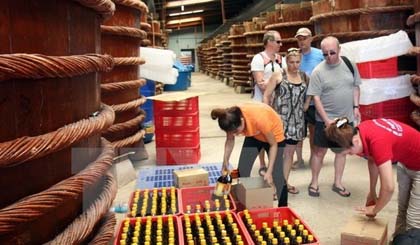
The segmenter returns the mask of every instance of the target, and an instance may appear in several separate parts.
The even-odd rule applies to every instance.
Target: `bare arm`
[[[222,173],[223,171],[224,170],[228,170],[229,161],[232,151],[234,147],[234,140],[235,138],[234,134],[231,133],[227,133],[225,144],[224,155],[223,160]]]
[[[265,103],[269,105],[271,104],[271,100],[272,94],[279,80],[280,82],[282,78],[282,74],[278,72],[274,72],[267,83],[266,90],[265,88],[263,99],[263,103]]]
[[[268,168],[265,176],[264,177],[268,184],[272,184],[273,182],[273,180],[272,175],[277,154],[278,146],[274,135],[272,132],[268,132],[270,133],[265,134],[265,136],[270,146],[268,154]]]
[[[318,113],[321,117],[321,118],[324,122],[326,126],[330,125],[333,121],[334,120],[329,119],[327,115],[327,114],[324,109],[321,101],[319,96],[317,95],[316,94],[313,98],[315,105],[316,109]]]
[[[367,216],[372,217],[376,216],[376,214],[382,210],[388,203],[392,197],[394,190],[394,183],[392,169],[392,164],[391,160],[389,160],[377,167],[381,184],[378,199],[375,205],[368,206],[358,209]]]
[[[370,187],[365,206],[370,206],[376,204],[377,199],[376,188],[377,183],[379,174],[378,168],[375,164],[373,160],[374,159],[369,158],[368,161],[369,178],[370,182]]]
[[[356,120],[359,121],[360,121],[361,117],[360,111],[358,107],[359,106],[360,94],[360,88],[359,86],[355,86],[353,90],[353,94],[354,106],[357,106],[357,108],[354,108],[354,115]]]
[[[312,101],[313,96],[308,95],[308,97],[307,95],[304,103],[304,107],[303,107],[305,112],[307,111],[310,105],[311,99]]]
[[[253,71],[253,77],[256,85],[260,88],[262,92],[264,92],[266,88],[266,83],[268,82],[264,80],[264,72],[262,71]]]

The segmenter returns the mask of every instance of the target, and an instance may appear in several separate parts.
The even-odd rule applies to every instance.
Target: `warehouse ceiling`
[[[147,3],[149,7],[149,11],[154,14],[154,19],[162,20],[165,24],[166,29],[190,27],[190,26],[213,25],[219,25],[223,24],[223,20],[231,19],[238,15],[245,10],[252,7],[259,0],[157,0],[153,1],[149,0]]]

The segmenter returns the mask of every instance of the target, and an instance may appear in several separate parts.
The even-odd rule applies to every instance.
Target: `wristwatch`
[[[353,109],[358,108],[360,107],[356,105],[355,106],[354,104]]]

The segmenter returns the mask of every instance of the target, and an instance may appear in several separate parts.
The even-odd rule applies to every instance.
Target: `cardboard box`
[[[388,231],[387,223],[384,219],[378,218],[372,219],[365,216],[359,215],[354,215],[349,221],[342,231],[341,236],[341,245],[384,245],[388,244],[388,240],[387,229]]]
[[[203,186],[208,186],[209,182],[208,171],[205,170],[201,168],[195,168],[193,169],[177,170],[173,171],[174,177],[175,186],[178,188],[188,187]]]
[[[262,177],[241,177],[238,182],[238,183],[235,187],[233,192],[235,197],[241,205],[248,209],[271,208],[273,207],[273,188],[266,183]]]

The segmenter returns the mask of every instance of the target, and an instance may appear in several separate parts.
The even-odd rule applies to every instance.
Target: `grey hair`
[[[264,46],[266,45],[268,41],[272,41],[275,40],[275,35],[276,33],[280,34],[276,31],[274,30],[270,30],[266,32],[263,37],[263,42]]]

